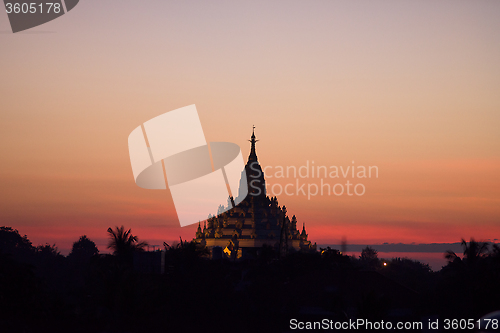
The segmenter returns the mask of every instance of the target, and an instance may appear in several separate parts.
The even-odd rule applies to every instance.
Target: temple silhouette
[[[219,212],[217,216],[211,216],[204,222],[203,229],[200,221],[196,234],[196,242],[212,251],[212,257],[218,250],[222,249],[226,256],[237,258],[243,257],[247,254],[256,253],[265,246],[270,247],[280,252],[282,256],[295,251],[316,251],[316,245],[310,242],[303,222],[301,233],[297,228],[298,221],[294,214],[290,220],[287,214],[287,210],[284,205],[280,207],[276,197],[269,198],[266,193],[265,177],[257,158],[256,147],[255,126],[251,138],[251,150],[240,181],[240,189],[237,197],[242,200],[235,208],[233,197],[228,198],[234,208],[224,212],[224,207],[219,207]],[[240,190],[247,184],[248,192]],[[246,195],[245,199],[240,197]]]

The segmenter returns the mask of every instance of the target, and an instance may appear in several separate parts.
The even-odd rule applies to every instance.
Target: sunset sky
[[[484,240],[500,239],[500,1],[488,1],[181,1],[82,0],[71,12],[51,22],[13,35],[4,9],[0,13],[0,224],[16,228],[36,245],[43,243],[56,244],[65,255],[83,233],[96,242],[102,252],[107,247],[106,228],[123,225],[151,245],[194,237],[196,225],[180,228],[169,191],[139,189],[133,179],[126,139],[133,129],[158,114],[196,103],[207,141],[232,141],[241,147],[245,161],[249,153],[252,125],[256,125],[257,154],[262,167],[315,165],[334,166],[378,166],[378,179],[324,179],[331,184],[350,182],[365,184],[364,196],[278,196],[279,203],[306,225],[310,240],[319,244],[338,244],[344,236],[352,244],[455,242],[472,237]],[[295,183],[297,179],[268,179],[269,184]],[[319,184],[319,178],[299,181]]]

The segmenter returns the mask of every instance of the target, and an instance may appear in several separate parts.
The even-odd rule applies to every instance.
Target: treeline
[[[462,241],[463,255],[447,252],[448,263],[440,272],[433,272],[427,265],[411,259],[395,258],[387,261],[378,258],[377,250],[366,247],[359,258],[345,256],[339,251],[328,247],[316,252],[295,252],[283,257],[273,248],[265,247],[256,252],[252,259],[238,260],[211,260],[207,250],[190,241],[181,241],[175,245],[164,244],[164,274],[148,273],[138,270],[134,262],[147,245],[123,227],[109,228],[107,232],[110,239],[109,247],[114,254],[100,254],[94,242],[84,236],[74,243],[69,256],[62,256],[54,245],[33,246],[27,237],[8,227],[0,227],[0,332],[142,332],[150,330],[165,332],[223,332],[227,331],[250,332],[283,332],[289,329],[288,323],[291,318],[319,314],[333,320],[344,320],[360,318],[375,320],[421,320],[428,317],[477,319],[487,313],[499,309],[500,253],[498,246],[476,241]]]

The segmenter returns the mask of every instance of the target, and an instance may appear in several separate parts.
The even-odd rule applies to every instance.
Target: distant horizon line
[[[371,247],[379,252],[387,253],[388,252],[405,252],[410,253],[415,252],[434,253],[445,252],[449,250],[460,253],[462,252],[461,242],[455,242],[453,243],[421,243],[417,244],[413,243],[394,243],[372,244],[333,244],[329,243],[317,244],[317,248],[324,248],[328,246],[340,250],[344,246],[347,248],[346,252],[360,252],[368,246]],[[497,239],[490,241],[486,241],[490,244],[500,244]]]

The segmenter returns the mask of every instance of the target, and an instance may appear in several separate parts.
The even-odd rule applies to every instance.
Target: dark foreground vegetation
[[[413,260],[396,258],[385,262],[377,258],[377,252],[367,247],[359,258],[344,256],[337,250],[328,248],[312,253],[295,252],[282,257],[272,248],[261,248],[252,258],[236,260],[227,259],[211,260],[206,250],[198,248],[195,243],[183,241],[173,246],[165,244],[162,275],[161,270],[161,253],[143,252],[145,245],[124,228],[108,229],[113,256],[100,254],[94,243],[84,235],[74,244],[71,252],[66,258],[58,252],[56,247],[49,245],[34,247],[27,237],[8,227],[1,227],[0,232],[0,332],[207,332],[290,332],[290,320],[312,321],[326,318],[337,321],[361,318],[373,321],[427,321],[436,318],[475,319],[500,308],[500,250],[498,246],[476,241],[463,242],[464,253],[462,257],[450,252],[445,254],[449,262],[440,272],[432,272],[428,265]]]

